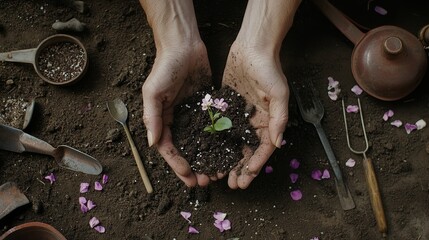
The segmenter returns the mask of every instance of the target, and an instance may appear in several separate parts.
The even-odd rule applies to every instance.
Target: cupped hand
[[[250,47],[243,43],[235,41],[230,50],[223,77],[223,84],[227,85],[239,93],[245,98],[247,103],[255,106],[256,110],[250,121],[260,139],[260,146],[254,151],[247,147],[243,150],[244,158],[229,172],[228,184],[230,188],[235,189],[239,188],[243,189],[247,188],[252,181],[258,174],[263,166],[274,151],[276,147],[280,148],[283,137],[283,133],[288,120],[288,110],[289,90],[286,78],[282,71],[279,56],[277,56],[271,51],[265,51],[263,47]]]
[[[144,84],[142,88],[143,98],[143,118],[147,131],[148,142],[149,146],[156,146],[158,151],[180,179],[188,186],[193,186],[197,185],[204,186],[208,184],[210,180],[208,176],[196,174],[192,171],[188,162],[182,157],[177,149],[173,144],[170,126],[173,121],[174,106],[186,97],[190,96],[203,86],[210,84],[211,72],[205,44],[201,41],[186,46],[170,47],[166,49],[158,49],[156,58],[151,72]]]

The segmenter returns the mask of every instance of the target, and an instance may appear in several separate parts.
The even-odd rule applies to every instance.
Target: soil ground
[[[91,176],[60,168],[51,157],[28,153],[20,154],[0,151],[0,184],[10,181],[16,182],[32,203],[16,210],[0,221],[0,234],[16,225],[32,221],[39,221],[51,224],[69,239],[309,239],[381,239],[371,208],[362,166],[362,157],[349,152],[346,141],[340,102],[331,101],[327,95],[327,78],[331,76],[340,82],[343,92],[349,103],[356,103],[356,98],[349,90],[355,83],[350,68],[350,57],[354,46],[310,2],[304,1],[297,14],[294,26],[285,40],[282,54],[284,69],[289,81],[312,81],[319,91],[325,110],[323,125],[356,204],[356,209],[343,211],[337,197],[333,178],[317,182],[311,178],[311,170],[330,168],[324,151],[314,127],[301,120],[295,101],[291,96],[289,126],[285,133],[287,144],[277,151],[266,164],[274,169],[269,175],[262,171],[247,190],[229,190],[225,180],[212,183],[207,189],[189,189],[178,179],[157,153],[147,147],[146,134],[142,121],[141,86],[150,72],[155,55],[152,34],[138,1],[88,1],[89,13],[81,14],[54,1],[20,1],[2,0],[0,4],[0,52],[36,47],[44,38],[56,33],[50,26],[57,20],[65,21],[74,17],[87,24],[87,31],[73,35],[81,39],[89,54],[90,67],[84,79],[72,87],[58,87],[44,83],[36,74],[31,65],[0,63],[0,102],[8,98],[29,100],[36,97],[37,106],[34,118],[26,132],[55,145],[66,144],[92,155],[102,163],[109,180],[100,193],[92,189],[86,194],[79,193],[79,183],[100,181],[101,176]],[[414,123],[421,118],[429,122],[429,80],[427,74],[418,89],[406,98],[393,102],[380,101],[364,93],[361,98],[370,147],[368,153],[374,163],[388,224],[388,239],[429,239],[428,189],[429,185],[429,127],[407,134],[403,127],[397,128],[382,120],[383,113],[391,108],[395,112],[394,119]],[[220,80],[229,47],[238,31],[246,2],[239,0],[195,1],[200,30],[207,45],[215,79]],[[369,11],[366,1],[332,1],[335,5],[361,25],[371,28],[386,24],[400,26],[415,34],[429,22],[428,1],[371,1]],[[149,195],[145,191],[123,130],[109,115],[106,108],[106,101],[119,97],[128,105],[130,129],[154,187],[154,193]],[[220,233],[213,225],[215,211],[226,212],[233,229]],[[358,118],[350,120],[350,132],[357,145],[363,140]],[[93,200],[97,207],[84,215],[80,210],[78,199],[81,195]],[[180,216],[181,211],[192,212],[191,222],[201,232],[193,236],[187,233],[189,223]],[[101,234],[90,228],[88,222],[93,215],[99,218],[107,232]],[[298,187],[304,195],[300,201],[293,201],[289,193]],[[388,9],[388,14],[382,17],[371,9],[376,4]],[[53,171],[58,180],[52,185],[42,178]],[[290,168],[289,163],[294,157],[302,163],[296,171]],[[353,168],[345,167],[345,161],[353,157],[357,163]],[[298,182],[292,184],[289,178],[291,171],[299,174]],[[117,137],[108,136],[109,131],[119,133]]]

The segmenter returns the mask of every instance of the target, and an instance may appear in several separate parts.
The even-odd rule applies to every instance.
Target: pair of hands
[[[286,78],[282,71],[279,58],[261,48],[249,47],[237,40],[231,47],[224,72],[223,84],[227,85],[242,95],[248,103],[256,106],[256,111],[250,121],[260,139],[260,145],[254,152],[248,148],[243,149],[243,158],[229,174],[228,184],[230,188],[235,189],[240,188],[245,189],[257,175],[276,147],[280,147],[283,139],[283,134],[288,118],[288,105],[289,91]],[[180,103],[180,101],[196,92],[202,86],[210,82],[211,72],[205,45],[202,41],[198,41],[188,46],[171,49],[163,49],[157,52],[157,56],[151,73],[146,80],[143,87],[144,122],[147,128],[149,145],[155,147],[181,180],[188,186],[207,186],[209,182],[225,177],[220,173],[215,176],[198,174],[192,171],[188,162],[181,155],[173,144],[170,126],[173,122],[174,106]]]

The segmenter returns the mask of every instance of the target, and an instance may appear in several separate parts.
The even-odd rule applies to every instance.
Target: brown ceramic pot
[[[14,227],[10,229],[4,234],[0,236],[0,240],[67,240],[60,232],[50,225],[45,223],[37,222],[27,222],[29,223],[22,224]]]

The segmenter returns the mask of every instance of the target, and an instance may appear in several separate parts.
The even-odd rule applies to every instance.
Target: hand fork
[[[374,169],[373,164],[371,159],[366,156],[366,152],[369,146],[367,137],[365,127],[361,105],[359,97],[358,99],[358,104],[361,123],[362,128],[365,142],[365,146],[364,150],[356,150],[351,147],[349,135],[348,131],[348,127],[346,113],[345,108],[344,99],[342,99],[343,114],[344,119],[347,142],[349,149],[354,153],[363,155],[363,163],[365,175],[369,193],[372,208],[374,213],[378,228],[379,232],[383,234],[383,237],[385,237],[387,233],[387,225],[386,221],[380,193]]]
[[[341,206],[342,206],[343,210],[349,210],[355,208],[355,204],[348,188],[344,180],[340,169],[332,149],[324,131],[321,124],[321,121],[324,115],[324,109],[322,104],[320,100],[316,95],[316,91],[311,81],[308,79],[308,86],[304,84],[298,88],[296,82],[292,82],[292,89],[296,98],[303,120],[314,125],[316,129],[327,156],[330,164],[333,170],[335,177],[335,183]],[[303,97],[307,97],[304,100]]]

